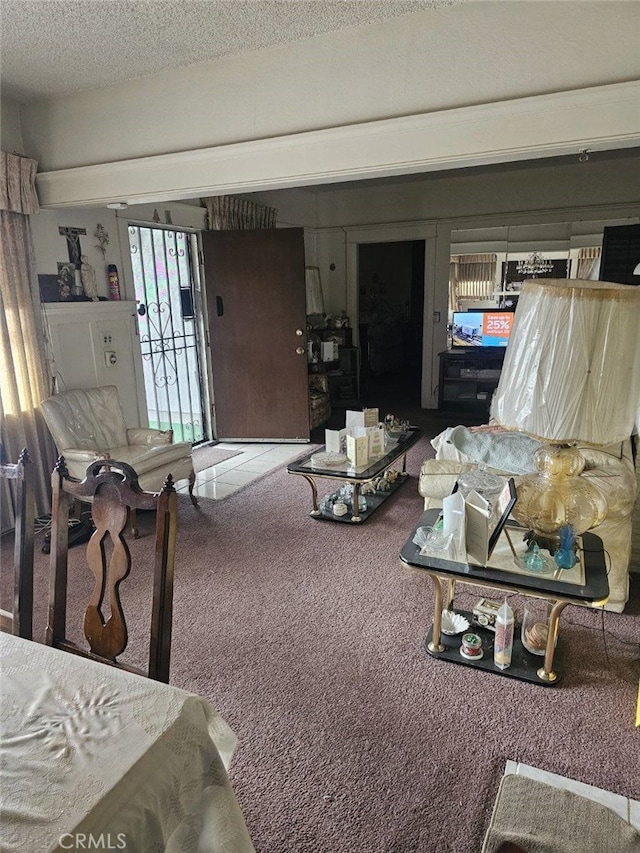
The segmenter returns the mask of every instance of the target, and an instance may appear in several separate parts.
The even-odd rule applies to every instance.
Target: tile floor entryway
[[[309,442],[285,443],[262,443],[258,442],[247,444],[224,442],[216,443],[215,447],[220,450],[241,451],[239,455],[197,473],[194,494],[211,499],[222,499],[254,480],[279,467],[285,466],[295,458],[311,450],[314,445],[323,445],[325,440],[325,426],[334,429],[342,429],[345,424],[345,409],[335,406],[327,423],[313,430]],[[420,375],[418,371],[403,369],[377,378],[371,378],[362,396],[362,405],[378,407],[381,417],[389,413],[408,419],[414,425],[422,429],[427,437],[433,437],[447,427],[462,424],[469,426],[486,423],[487,415],[481,412],[454,414],[422,409],[420,403]],[[179,481],[176,486],[178,492],[186,494],[188,486],[187,481]]]
[[[258,443],[244,444],[220,442],[215,445],[216,450],[226,450],[239,453],[233,457],[197,473],[194,491],[194,495],[215,500],[225,498],[240,488],[274,470],[287,465],[291,461],[309,450],[310,445],[305,443]],[[187,481],[179,481],[176,485],[176,490],[180,493],[187,493],[188,487]]]

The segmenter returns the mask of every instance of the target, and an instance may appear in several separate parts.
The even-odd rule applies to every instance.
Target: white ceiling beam
[[[316,185],[566,155],[586,150],[599,151],[640,146],[640,81],[628,82],[505,101],[218,146],[209,148],[40,173],[35,180],[42,207],[101,206],[120,200],[133,204],[175,200],[220,194]]]

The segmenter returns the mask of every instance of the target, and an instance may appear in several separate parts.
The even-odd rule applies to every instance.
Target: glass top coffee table
[[[314,451],[298,461],[287,466],[288,473],[305,477],[311,488],[313,507],[310,514],[313,518],[334,521],[359,524],[367,520],[379,506],[393,494],[410,477],[406,471],[406,452],[424,436],[422,430],[412,427],[399,435],[391,445],[386,447],[384,454],[368,462],[366,466],[356,468],[347,464],[339,467],[331,467],[323,468],[313,464],[311,458],[324,451],[324,447]],[[329,479],[341,481],[352,485],[352,511],[342,515],[335,515],[331,509],[324,509],[319,506],[316,479]],[[402,469],[393,477],[385,478],[384,490],[377,490],[366,494],[367,509],[360,510],[360,499],[363,485],[373,482],[385,475],[394,463],[402,458]]]
[[[434,612],[433,623],[425,641],[426,650],[433,657],[548,686],[558,683],[561,672],[556,658],[560,614],[567,605],[604,605],[609,595],[606,563],[601,539],[593,533],[586,533],[579,537],[582,546],[578,564],[569,571],[560,569],[544,574],[526,571],[516,566],[510,549],[504,541],[497,546],[490,560],[492,565],[482,566],[458,562],[431,555],[421,555],[419,547],[413,541],[417,528],[435,525],[441,511],[434,509],[425,511],[400,553],[401,563],[425,571],[430,576],[434,591]],[[484,654],[476,660],[466,659],[460,654],[461,635],[444,635],[442,631],[442,609],[452,610],[456,583],[498,589],[503,596],[513,593],[545,600],[549,606],[546,639],[537,655],[528,651],[521,641],[519,620],[516,616],[511,667],[503,670],[494,665],[493,658],[493,632],[479,623],[472,612],[455,610],[470,621],[469,631],[480,636]],[[521,541],[524,529],[508,523],[512,545],[518,553],[526,551],[526,544]]]

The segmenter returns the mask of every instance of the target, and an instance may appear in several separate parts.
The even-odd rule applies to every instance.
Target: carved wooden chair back
[[[9,464],[0,459],[0,477],[13,482],[15,486],[15,516],[13,578],[13,594],[11,610],[0,609],[0,629],[31,641],[33,634],[33,562],[34,540],[34,487],[33,464],[26,449],[23,449],[16,464]]]
[[[85,478],[81,481],[70,478],[62,456],[52,473],[52,518],[48,625],[46,635],[47,644],[168,683],[170,662],[174,567],[177,520],[177,498],[171,474],[167,478],[161,493],[154,494],[141,490],[135,470],[127,464],[113,460],[97,460],[88,466]],[[131,570],[131,553],[124,537],[129,511],[136,510],[156,510],[153,592],[148,671],[142,671],[118,660],[128,644],[128,630],[118,587]],[[85,501],[89,498],[92,503],[92,516],[95,529],[86,547],[87,563],[95,578],[94,588],[84,614],[84,633],[89,646],[88,651],[67,638],[68,516],[70,499]],[[109,604],[110,615],[106,619],[103,613],[105,601]],[[112,546],[107,557],[108,539]]]

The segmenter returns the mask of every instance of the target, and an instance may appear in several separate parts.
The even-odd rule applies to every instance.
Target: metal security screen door
[[[195,284],[197,273],[197,247],[195,235],[185,231],[130,225],[128,229],[132,268],[135,288],[149,425],[161,429],[173,429],[175,441],[199,442],[208,438],[203,406],[198,307]]]

